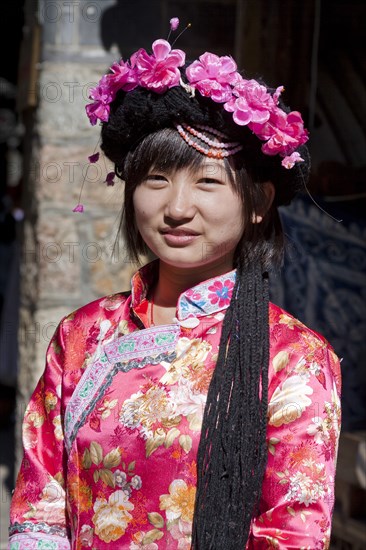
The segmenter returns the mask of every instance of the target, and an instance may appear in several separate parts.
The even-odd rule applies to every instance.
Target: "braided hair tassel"
[[[246,547],[252,518],[257,514],[267,456],[266,439],[269,348],[269,313],[268,278],[257,262],[244,266],[242,261],[237,270],[237,277],[232,299],[224,320],[217,362],[208,393],[197,460],[197,490],[193,525],[192,550],[209,550],[214,549],[241,550]]]

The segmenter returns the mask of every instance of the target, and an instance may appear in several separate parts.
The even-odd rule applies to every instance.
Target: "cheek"
[[[133,203],[136,223],[139,229],[141,229],[141,226],[151,219],[153,215],[153,208],[154,202],[148,197],[146,193],[140,191],[142,190],[138,188],[136,189],[133,199]]]
[[[217,218],[217,222],[218,226],[222,228],[222,231],[236,238],[238,235],[242,236],[244,229],[244,209],[240,198],[236,198],[235,201],[231,200],[226,202],[223,202],[223,206],[220,212],[218,212]]]

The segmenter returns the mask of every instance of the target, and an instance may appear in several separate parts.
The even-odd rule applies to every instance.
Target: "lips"
[[[195,236],[199,235],[199,233],[191,229],[187,228],[164,228],[160,230],[162,234],[177,236]]]
[[[179,248],[188,246],[192,244],[199,238],[200,235],[201,234],[189,228],[181,227],[172,228],[170,227],[163,227],[160,232],[166,244],[171,247],[179,247]]]

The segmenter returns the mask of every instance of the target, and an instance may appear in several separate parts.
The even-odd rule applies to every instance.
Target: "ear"
[[[270,180],[262,184],[263,192],[265,199],[258,207],[254,213],[253,211],[252,218],[252,222],[253,224],[257,223],[261,223],[265,215],[270,208],[273,202],[275,195],[275,189],[273,184]]]

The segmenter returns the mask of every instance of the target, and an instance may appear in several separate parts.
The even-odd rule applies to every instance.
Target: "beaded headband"
[[[205,134],[186,124],[181,125],[177,124],[176,127],[180,135],[187,143],[189,145],[206,156],[212,158],[222,159],[234,154],[243,148],[239,142],[219,141],[214,138],[229,139],[226,135],[219,131],[208,126],[197,125],[197,128],[204,130]],[[210,147],[204,147],[206,146],[199,143],[201,142],[208,145]],[[206,135],[211,134],[213,138],[212,139]]]

